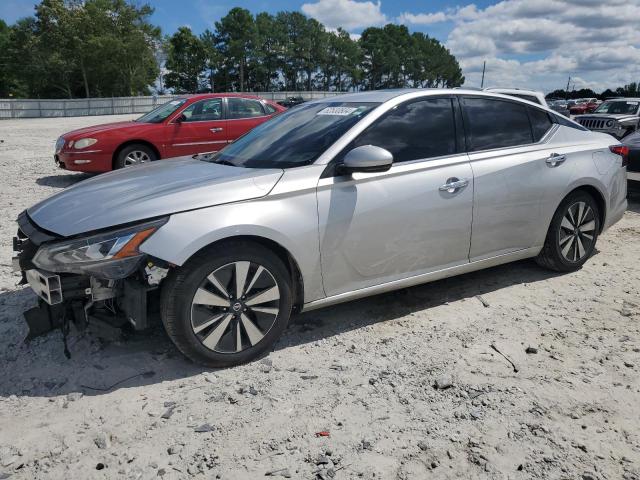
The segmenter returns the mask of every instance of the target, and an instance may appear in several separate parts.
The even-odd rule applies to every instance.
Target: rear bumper
[[[112,158],[111,154],[102,150],[89,150],[85,151],[61,151],[54,155],[54,161],[59,168],[73,171],[99,173],[112,170]]]

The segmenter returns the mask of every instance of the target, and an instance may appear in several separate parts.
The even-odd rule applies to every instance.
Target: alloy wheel
[[[559,243],[562,256],[569,262],[578,262],[591,252],[595,237],[596,220],[594,212],[592,208],[584,202],[580,201],[569,206],[560,224]]]
[[[273,326],[279,313],[280,293],[275,277],[263,266],[250,261],[237,261],[223,266],[210,273],[201,283],[193,296],[191,308],[191,325],[193,332],[205,347],[219,353],[237,353],[252,347],[261,341]]]
[[[131,166],[151,161],[150,156],[146,152],[139,150],[133,150],[125,157],[124,164],[125,167]]]

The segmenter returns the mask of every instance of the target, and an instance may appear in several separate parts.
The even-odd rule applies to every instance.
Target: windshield
[[[316,160],[324,151],[379,104],[373,103],[324,102],[320,103],[304,104],[289,110],[255,128],[206,161],[250,168],[291,168],[309,164]]]
[[[607,101],[601,104],[593,113],[623,114],[633,114],[637,112],[640,102],[636,101],[626,101],[622,100],[620,101]]]
[[[176,99],[162,105],[156,108],[150,112],[144,115],[136,120],[137,122],[148,123],[160,123],[168,117],[186,102],[188,100],[183,98],[184,99]]]

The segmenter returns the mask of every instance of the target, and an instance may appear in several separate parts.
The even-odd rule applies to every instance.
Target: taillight
[[[629,162],[629,155],[630,151],[628,146],[622,145],[617,145],[613,146],[610,146],[609,148],[611,152],[622,157],[622,166],[627,166]]]

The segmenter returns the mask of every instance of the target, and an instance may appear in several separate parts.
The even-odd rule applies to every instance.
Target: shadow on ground
[[[21,312],[36,300],[29,288],[0,294],[0,304],[6,313],[0,321],[0,352],[4,352],[3,368],[7,371],[0,378],[0,396],[19,395],[50,397],[79,391],[87,395],[98,395],[119,389],[154,384],[196,375],[208,369],[193,364],[184,358],[169,340],[160,324],[146,332],[134,334],[119,342],[103,343],[92,335],[73,333],[69,339],[70,360],[64,357],[62,339],[60,331],[52,332],[27,344],[22,343],[26,330],[21,317]],[[291,324],[274,349],[280,350],[326,338],[373,324],[400,318],[410,313],[501,289],[515,284],[542,281],[557,274],[539,268],[532,260],[514,263],[347,303],[294,316]],[[4,334],[2,322],[13,322],[9,329],[13,335]]]
[[[103,343],[91,334],[72,333],[69,339],[70,360],[63,355],[62,334],[58,330],[25,345],[22,341],[27,332],[21,313],[35,302],[35,297],[28,287],[20,290],[0,294],[0,397],[14,394],[38,397],[51,397],[79,391],[87,395],[98,395],[120,389],[154,384],[193,376],[207,370],[186,360],[168,339],[158,319],[156,325],[147,332],[131,334],[120,341]],[[522,261],[414,287],[371,297],[295,316],[286,332],[273,349],[281,350],[327,338],[374,324],[403,317],[411,313],[502,289],[515,284],[543,281],[558,274],[544,270],[530,261]],[[83,175],[58,175],[41,178],[39,182],[50,182],[51,186],[61,187],[87,177]],[[640,213],[640,191],[629,191],[629,211]]]
[[[81,181],[92,177],[92,174],[80,173],[74,173],[72,174],[63,174],[46,176],[38,178],[36,181],[37,185],[58,188],[65,188]]]

